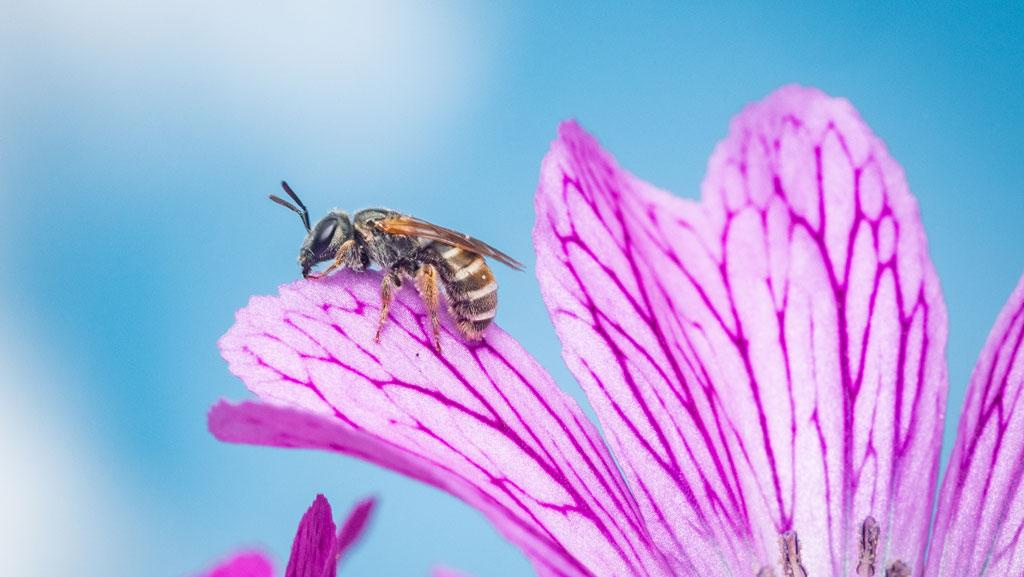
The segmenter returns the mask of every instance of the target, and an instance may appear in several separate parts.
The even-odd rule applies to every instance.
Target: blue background
[[[481,516],[453,498],[354,460],[315,453],[222,445],[205,432],[205,412],[216,399],[249,397],[241,383],[229,375],[214,343],[250,295],[268,293],[296,276],[295,255],[303,234],[295,218],[264,198],[288,178],[317,216],[328,209],[386,205],[475,234],[532,264],[532,200],[541,160],[560,120],[576,116],[632,172],[681,195],[696,196],[708,155],[740,108],[785,83],[800,82],[849,98],[905,169],[920,205],[949,309],[950,405],[944,459],[948,454],[969,372],[997,313],[1024,268],[1024,14],[1019,7],[897,9],[878,6],[824,11],[813,7],[759,8],[754,5],[649,6],[642,15],[603,4],[545,9],[542,4],[336,5],[324,1],[286,9],[284,2],[93,3],[87,8],[71,0],[0,3],[0,446],[3,450],[0,573],[11,575],[187,575],[242,545],[265,545],[283,565],[298,518],[319,491],[341,509],[370,492],[383,502],[367,540],[342,572],[348,575],[422,575],[439,562],[485,577],[531,574],[524,557],[500,539]],[[502,269],[503,326],[524,343],[574,396],[583,397],[565,369],[534,278]]]

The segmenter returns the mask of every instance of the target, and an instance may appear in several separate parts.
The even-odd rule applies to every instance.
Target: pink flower
[[[787,87],[742,112],[710,160],[700,204],[672,196],[628,174],[574,122],[564,123],[544,162],[536,202],[537,275],[568,363],[598,415],[605,439],[516,340],[493,326],[482,343],[466,343],[446,324],[442,356],[434,352],[424,311],[413,290],[400,291],[381,344],[372,342],[379,309],[377,274],[342,273],[325,282],[298,282],[282,287],[280,297],[254,297],[219,344],[231,368],[261,400],[213,407],[209,427],[222,441],[315,448],[353,455],[444,489],[479,509],[530,558],[540,575],[836,576],[908,573],[933,576],[1020,575],[1024,570],[1024,406],[1024,282],[1017,286],[993,330],[973,375],[928,547],[946,397],[946,312],[915,202],[900,168],[850,105],[809,88]]]
[[[318,495],[301,520],[292,547],[290,558],[285,573],[285,577],[335,577],[341,560],[349,549],[358,541],[368,522],[376,501],[371,498],[360,502],[352,509],[342,527],[336,531],[329,502],[323,495]],[[273,577],[272,563],[262,552],[246,551],[237,554],[204,573],[200,577]]]

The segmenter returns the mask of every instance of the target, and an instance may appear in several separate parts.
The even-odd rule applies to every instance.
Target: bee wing
[[[490,257],[516,270],[524,270],[523,264],[501,251],[481,241],[464,234],[411,216],[401,215],[375,221],[377,228],[383,232],[395,235],[425,238],[454,246],[485,256]]]

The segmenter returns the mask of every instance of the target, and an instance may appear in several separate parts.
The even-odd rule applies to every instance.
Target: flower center
[[[855,577],[873,577],[876,573],[876,564],[877,550],[880,530],[876,520],[869,516],[861,524],[859,534],[859,554]],[[780,558],[780,564],[784,577],[810,577],[801,564],[799,540],[795,531],[788,531],[779,536]],[[900,560],[896,560],[888,565],[885,571],[884,577],[910,577],[911,573],[909,566]],[[757,577],[777,577],[773,567],[765,566],[757,573]]]

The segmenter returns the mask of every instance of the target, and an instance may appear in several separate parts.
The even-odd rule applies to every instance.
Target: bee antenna
[[[298,207],[279,197],[273,194],[269,195],[270,200],[298,214],[307,232],[311,231],[310,221],[307,208],[302,202],[296,194],[286,182],[282,180],[281,185],[283,189],[292,200],[294,200]]]

